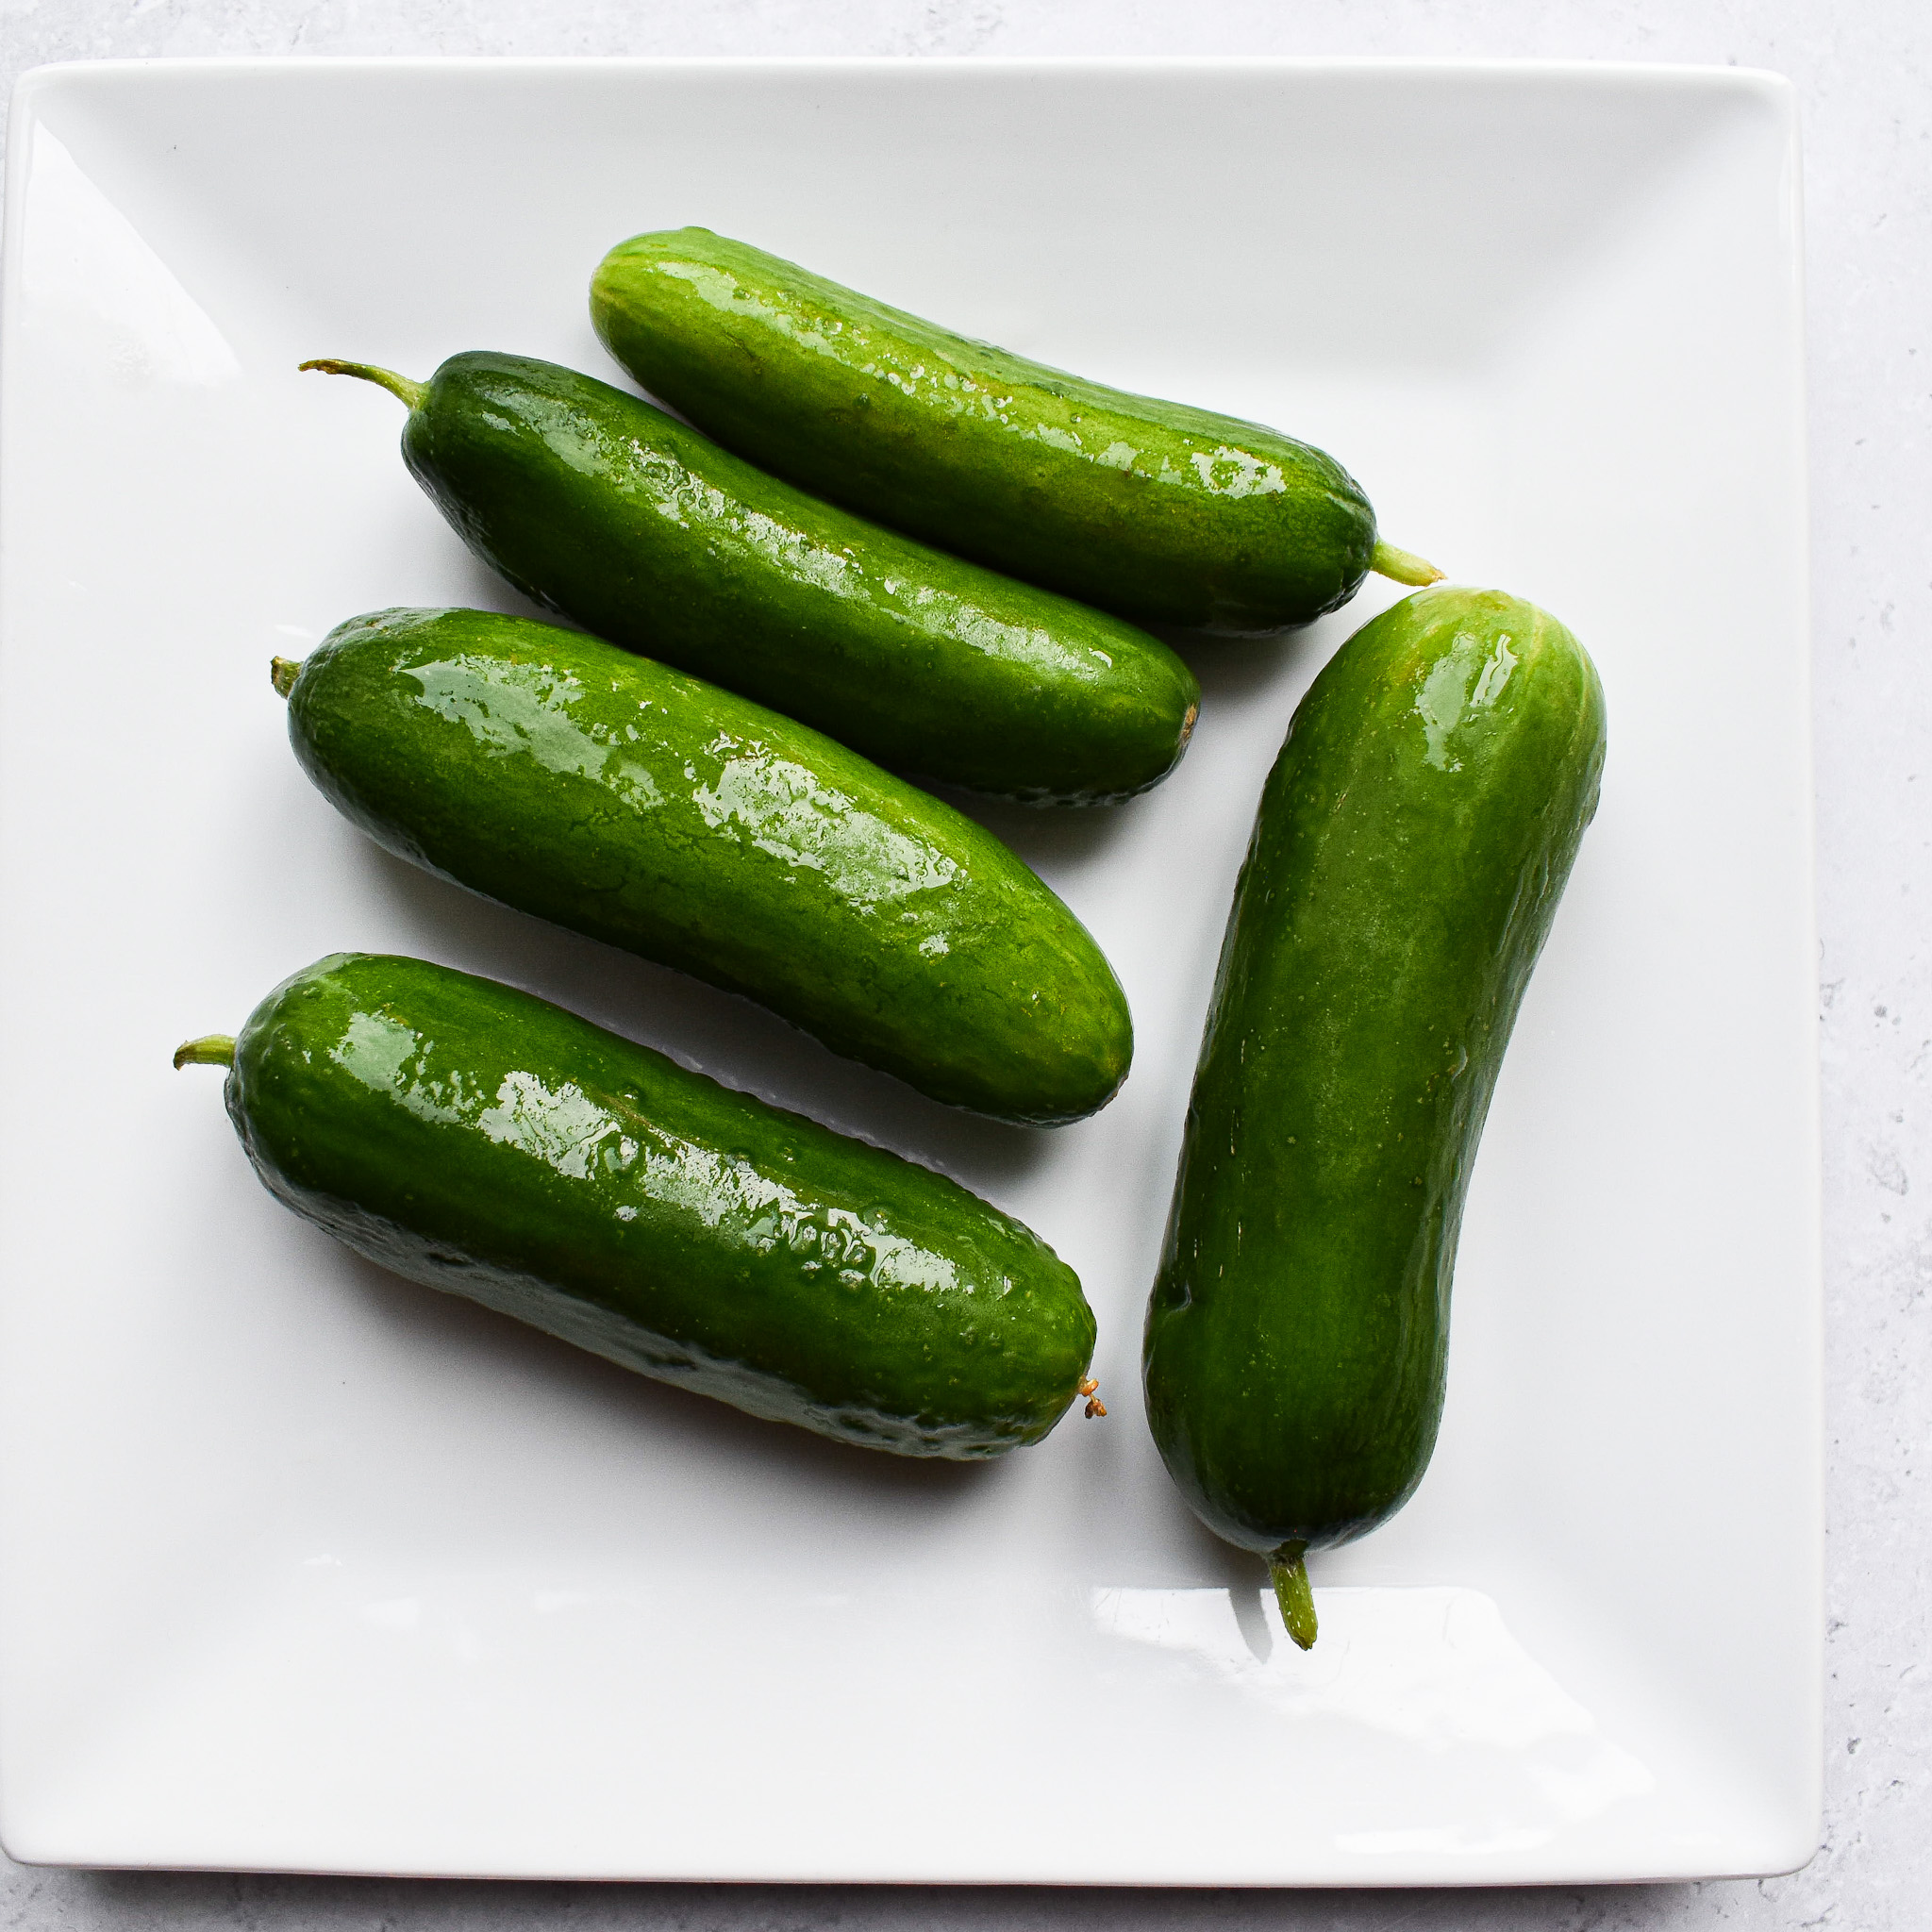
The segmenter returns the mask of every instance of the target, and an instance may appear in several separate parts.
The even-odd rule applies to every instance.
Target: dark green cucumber
[[[607,346],[641,384],[727,447],[791,483],[950,551],[1139,622],[1250,634],[1304,623],[1348,601],[1372,568],[1413,585],[1435,580],[1434,567],[1377,541],[1374,514],[1357,484],[1326,454],[1259,425],[1104,387],[951,333],[743,243],[696,228],[640,235],[609,251],[591,281],[591,315]]]
[[[1420,1482],[1433,1447],[1443,1400],[1451,1278],[1466,1189],[1507,1040],[1599,791],[1605,742],[1604,699],[1594,668],[1574,637],[1546,613],[1499,592],[1443,588],[1408,598],[1355,633],[1304,697],[1265,789],[1232,911],[1191,1104],[1173,1215],[1145,1326],[1144,1376],[1150,1424],[1171,1475],[1205,1524],[1230,1541],[1270,1557],[1291,1633],[1313,1641],[1302,1552],[1358,1537],[1395,1511]]]
[[[1096,804],[1155,785],[1182,756],[1200,696],[1192,673],[1164,643],[1119,620],[929,549],[779,482],[638,397],[567,369],[525,358],[477,353],[453,357],[424,385],[360,364],[325,361],[302,365],[377,380],[410,406],[402,446],[409,468],[469,545],[521,591],[608,640],[703,676],[808,723],[891,768],[1033,803]]]
[[[633,1370],[852,1443],[910,1456],[980,1459],[1043,1438],[1081,1391],[1096,1328],[1075,1274],[1024,1227],[939,1174],[719,1085],[545,1002],[485,979],[407,958],[338,954],[291,977],[258,1006],[237,1038],[189,1041],[175,1062],[229,1062],[226,1107],[259,1177],[282,1202],[383,1267],[513,1316]]]
[[[390,850],[481,893],[751,997],[848,1056],[891,1072],[934,1098],[1004,1119],[1045,1125],[1078,1117],[1105,1104],[1126,1074],[1132,1028],[1119,982],[1090,936],[1055,894],[988,830],[832,740],[741,698],[578,633],[484,611],[383,611],[341,625],[299,668],[277,660],[294,752],[310,776],[341,810]]]

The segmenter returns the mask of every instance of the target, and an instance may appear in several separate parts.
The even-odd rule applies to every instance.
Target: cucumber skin
[[[423,960],[338,954],[291,976],[261,1002],[240,1033],[225,1092],[229,1114],[261,1179],[282,1202],[382,1267],[510,1315],[638,1372],[854,1444],[911,1456],[978,1460],[1041,1439],[1068,1408],[1092,1355],[1095,1324],[1074,1274],[1027,1229],[941,1175],[718,1084],[533,996]]]
[[[958,554],[1138,622],[1247,635],[1304,623],[1348,601],[1371,567],[1376,520],[1358,485],[1331,457],[1261,425],[1105,387],[957,335],[747,245],[697,227],[639,235],[610,250],[593,276],[591,320],[611,353],[641,385],[727,447],[802,488]]]
[[[1509,1031],[1599,791],[1605,745],[1603,691],[1588,655],[1553,617],[1502,593],[1441,588],[1406,599],[1353,635],[1305,696],[1265,790],[1232,910],[1187,1121],[1174,1208],[1145,1328],[1143,1374],[1150,1424],[1170,1474],[1203,1522],[1228,1541],[1268,1554],[1299,1540],[1315,1548],[1352,1540],[1391,1515],[1420,1482],[1433,1448],[1443,1401],[1451,1279],[1467,1183]]]
[[[1131,1019],[1113,971],[1074,914],[1004,844],[974,822],[814,731],[737,696],[591,638],[528,620],[459,609],[383,611],[341,625],[305,661],[289,695],[289,733],[299,762],[332,803],[391,852],[487,896],[749,996],[847,1056],[891,1073],[935,1099],[1010,1121],[1051,1125],[1094,1111],[1119,1089],[1132,1055]]]
[[[405,461],[467,543],[521,591],[606,639],[714,681],[809,724],[893,769],[1035,804],[1108,803],[1154,786],[1179,761],[1193,725],[1200,691],[1191,672],[1164,643],[1119,620],[936,551],[793,490],[634,395],[555,364],[479,351],[445,360],[404,426]]]

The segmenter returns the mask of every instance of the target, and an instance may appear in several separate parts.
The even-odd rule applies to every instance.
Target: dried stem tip
[[[300,370],[349,375],[375,383],[388,390],[412,410],[418,407],[426,391],[427,384],[413,381],[378,366],[332,358],[316,358],[298,364]]]

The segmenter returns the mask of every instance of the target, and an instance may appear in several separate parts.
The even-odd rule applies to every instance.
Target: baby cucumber
[[[892,769],[1035,803],[1097,804],[1155,785],[1182,756],[1200,697],[1194,675],[1164,643],[1117,619],[929,549],[779,482],[636,396],[549,362],[481,352],[451,358],[424,384],[367,365],[325,360],[302,365],[380,382],[410,407],[402,442],[408,465],[469,546],[523,592],[610,641],[705,677],[804,721]]]
[[[1252,634],[1306,622],[1348,601],[1371,568],[1411,585],[1439,577],[1431,565],[1378,541],[1372,507],[1351,476],[1326,454],[1259,425],[1103,387],[949,332],[748,245],[698,227],[640,235],[612,248],[593,275],[591,315],[608,349],[641,385],[727,447],[802,488],[958,554],[1138,622]]]
[[[1171,1476],[1211,1530],[1268,1557],[1290,1632],[1306,1646],[1315,1634],[1303,1553],[1359,1537],[1393,1513],[1419,1484],[1434,1445],[1443,1399],[1451,1278],[1466,1190],[1488,1108],[1520,1002],[1598,796],[1605,745],[1604,696],[1592,663],[1574,637],[1544,611],[1496,591],[1443,588],[1408,598],[1361,628],[1336,654],[1303,699],[1266,786],[1235,898],[1185,1129],[1177,1191],[1145,1327],[1143,1369],[1149,1423]]]
[[[301,665],[276,660],[295,756],[326,796],[388,850],[492,898],[752,997],[843,1054],[891,1073],[936,1099],[1011,1121],[1045,1124],[1080,1117],[1106,1103],[1126,1074],[1132,1024],[1119,982],[1090,935],[1040,878],[979,824],[805,725],[595,639],[524,619],[465,609],[403,610],[363,616],[341,625]]]
[[[1083,1388],[1096,1327],[1075,1274],[1026,1228],[941,1175],[737,1092],[525,992],[414,958],[349,954],[324,958],[274,990],[233,1040],[216,1035],[184,1044],[175,1061],[227,1064],[226,1108],[260,1179],[285,1204],[382,1267],[513,1316],[629,1369],[851,1443],[915,1457],[981,1459],[1044,1438]]]

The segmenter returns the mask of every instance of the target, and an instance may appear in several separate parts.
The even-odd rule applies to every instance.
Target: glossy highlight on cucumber
[[[611,249],[593,275],[591,320],[615,358],[645,388],[728,448],[791,483],[935,545],[1139,623],[1249,634],[1302,624],[1348,601],[1372,568],[1409,585],[1440,577],[1433,565],[1378,541],[1374,510],[1357,482],[1327,454],[1265,426],[1184,405],[1121,391],[1009,354],[872,299],[742,242],[690,227],[638,235]]]
[[[302,664],[276,663],[294,753],[310,777],[346,815],[392,853],[485,895],[755,999],[842,1054],[891,1073],[937,1100],[1021,1124],[1052,1124],[1089,1114],[1110,1098],[1127,1073],[1133,1039],[1125,999],[1107,959],[1069,909],[1007,846],[976,823],[819,733],[733,694],[587,636],[524,619],[466,609],[394,609],[341,625]]]
[[[1234,902],[1191,1102],[1173,1210],[1145,1325],[1143,1374],[1150,1426],[1172,1478],[1208,1528],[1269,1559],[1288,1629],[1304,1646],[1315,1638],[1304,1554],[1353,1540],[1388,1519],[1420,1483],[1435,1442],[1444,1396],[1451,1283],[1463,1204],[1488,1108],[1517,1011],[1598,796],[1605,751],[1604,693],[1588,654],[1556,618],[1506,593],[1444,587],[1406,599],[1357,631],[1321,673],[1301,704],[1265,789]]]
[[[1036,804],[1096,805],[1154,786],[1181,758],[1197,714],[1199,685],[1168,645],[1117,618],[963,561],[836,508],[767,475],[634,394],[554,364],[503,354],[469,353],[448,358],[425,384],[367,364],[329,359],[302,366],[375,381],[408,406],[402,448],[408,467],[470,547],[525,594],[614,642],[707,678],[807,723],[894,770]]]
[[[1026,1228],[941,1175],[726,1088],[527,993],[419,959],[347,953],[319,960],[270,992],[235,1036],[187,1041],[175,1063],[227,1065],[226,1108],[259,1178],[288,1207],[382,1267],[512,1316],[634,1371],[856,1445],[912,1457],[983,1459],[1043,1439],[1083,1390],[1096,1330],[1075,1274]]]

